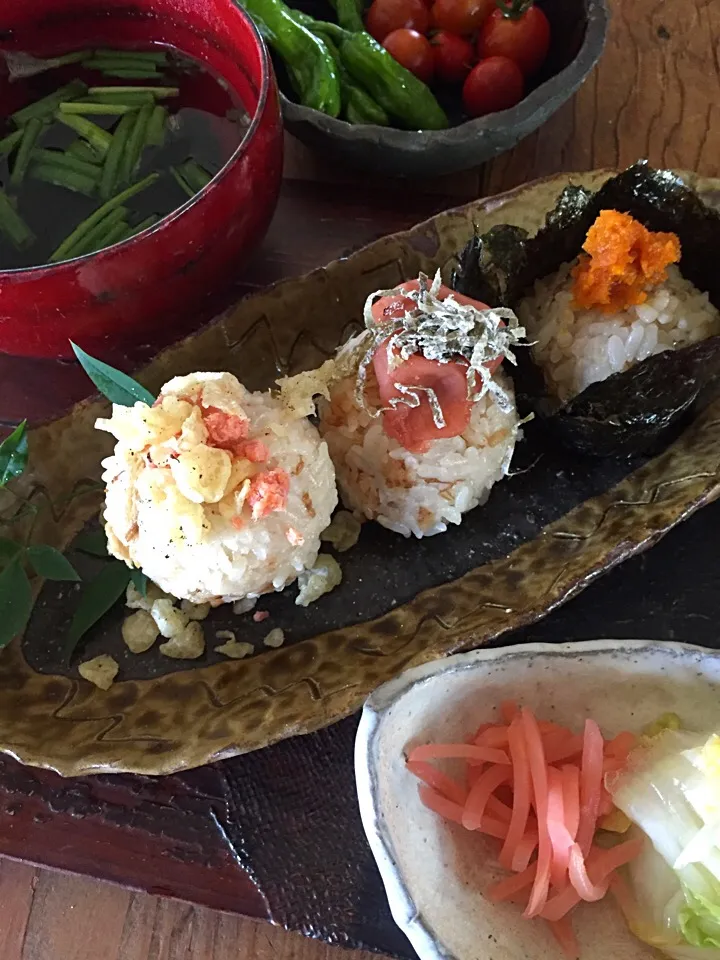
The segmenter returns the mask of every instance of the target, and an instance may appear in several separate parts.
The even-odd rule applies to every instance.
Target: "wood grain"
[[[330,960],[339,954],[335,949],[258,922],[205,908],[121,888],[108,883],[41,869],[3,859],[0,863],[0,957],[4,960],[175,960],[318,960]],[[346,960],[370,960],[371,954],[343,951]]]
[[[493,194],[535,178],[560,172],[598,168],[622,168],[644,157],[654,165],[694,170],[699,173],[716,176],[720,169],[720,4],[712,0],[610,0],[612,16],[607,46],[598,66],[575,97],[536,132],[511,151],[487,166],[482,177],[482,193]]]
[[[624,166],[644,156],[653,164],[696,170],[709,176],[720,176],[720,1],[711,0],[610,0],[613,16],[607,48],[598,68],[575,98],[517,148],[481,170],[428,183],[370,180],[314,156],[289,139],[285,169],[286,181],[277,217],[264,247],[245,272],[246,291],[312,268],[384,234],[406,227],[444,207],[505,190],[531,179],[565,171]],[[345,953],[246,919],[72,875],[55,873],[5,859],[0,861],[0,959],[5,960],[304,960],[369,960],[369,954]],[[57,789],[7,761],[0,782],[0,850],[17,858],[24,857],[223,906],[263,913],[260,897],[251,898],[248,879],[230,865],[228,850],[219,834],[213,847],[204,838],[201,858],[188,861],[184,875],[176,859],[163,853],[169,838],[138,832],[136,820],[121,817],[118,792],[107,807],[85,816],[92,800],[80,794],[73,810],[57,814]],[[71,365],[21,362],[0,356],[0,425],[31,413],[41,417],[57,412],[83,393],[86,384]],[[122,856],[136,842],[135,856]]]

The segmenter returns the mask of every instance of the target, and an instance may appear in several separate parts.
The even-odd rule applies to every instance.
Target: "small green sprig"
[[[3,536],[0,540],[0,648],[5,647],[11,640],[25,629],[32,609],[32,590],[28,572],[28,568],[38,576],[49,580],[76,582],[81,579],[74,567],[61,552],[49,545],[23,543]],[[0,488],[4,488],[12,480],[22,475],[28,464],[28,453],[27,424],[24,420],[0,445]],[[8,521],[15,520],[22,511],[22,507]],[[38,511],[35,507],[28,515]]]
[[[26,629],[32,609],[32,590],[30,574],[53,581],[79,582],[83,580],[66,556],[50,545],[29,542],[33,525],[40,508],[36,503],[18,497],[19,505],[9,516],[0,517],[0,529],[14,527],[19,520],[30,517],[30,528],[24,540],[0,536],[0,648],[4,647]],[[147,577],[139,570],[133,570],[108,555],[106,538],[100,530],[79,534],[73,546],[77,551],[105,560],[100,571],[92,579],[84,580],[65,642],[64,651],[68,660],[84,635],[120,598],[131,581],[143,596],[147,595]],[[99,391],[114,404],[130,406],[139,401],[152,405],[155,397],[131,377],[94,358],[73,343],[73,349],[81,365]],[[0,445],[0,490],[24,473],[28,465],[29,453],[27,424],[24,420]]]
[[[156,398],[145,388],[132,378],[109,365],[92,357],[71,341],[72,348],[83,369],[100,393],[113,403],[124,406],[133,406],[135,402],[143,402],[151,406]]]
[[[147,577],[141,570],[131,569],[120,561],[109,559],[94,579],[84,584],[64,645],[65,656],[69,660],[81,639],[87,632],[121,597],[131,581],[143,597],[147,595]],[[100,393],[113,403],[124,406],[132,406],[138,401],[153,405],[155,397],[134,379],[109,365],[91,356],[75,344],[70,343],[81,366]],[[106,538],[99,532],[79,535],[74,545],[78,550],[94,556],[108,558]]]

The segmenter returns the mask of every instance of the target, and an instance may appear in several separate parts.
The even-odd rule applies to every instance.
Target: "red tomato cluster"
[[[465,110],[474,118],[515,106],[524,97],[526,80],[538,71],[546,59],[550,43],[550,25],[543,11],[530,0],[374,0],[366,16],[366,29],[401,64],[425,83],[462,84],[462,97]]]

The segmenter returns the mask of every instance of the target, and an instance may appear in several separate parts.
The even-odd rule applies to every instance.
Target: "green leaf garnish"
[[[32,592],[29,580],[18,556],[10,563],[0,575],[0,648],[4,647],[26,628],[32,608]]]
[[[0,565],[3,565],[14,558],[20,551],[22,549],[20,544],[10,539],[0,537]]]
[[[9,481],[21,475],[26,468],[28,457],[28,445],[26,429],[27,423],[24,419],[15,429],[0,445],[0,487],[4,487]]]
[[[102,531],[98,530],[80,534],[75,540],[72,545],[74,549],[93,556],[106,558],[108,555],[106,534]]]
[[[79,641],[84,635],[116,602],[126,589],[131,577],[131,570],[122,562],[113,562],[106,565],[96,578],[89,583],[81,593],[79,603],[69,628],[64,648],[65,657],[69,660]]]
[[[78,582],[82,579],[72,565],[62,553],[49,545],[34,545],[27,548],[26,553],[28,560],[38,576],[49,580]]]
[[[155,397],[134,379],[109,365],[92,357],[71,341],[71,345],[79,362],[95,386],[105,397],[113,403],[124,406],[132,406],[139,401],[151,405],[155,402]]]
[[[147,598],[148,577],[140,569],[132,569],[130,576],[131,580],[137,590],[143,598]]]

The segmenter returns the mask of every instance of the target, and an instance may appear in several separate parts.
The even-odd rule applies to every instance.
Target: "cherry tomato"
[[[479,30],[494,8],[496,0],[435,0],[432,9],[432,24],[439,29],[462,35],[469,35]]]
[[[383,43],[386,37],[392,32],[399,29],[407,29],[414,30],[421,34],[425,34],[429,27],[429,14],[428,9],[423,0],[374,0],[368,12],[366,19],[366,29],[379,43]]]
[[[550,44],[550,25],[544,12],[537,5],[533,5],[517,17],[508,16],[500,9],[496,9],[484,23],[479,36],[477,46],[478,57],[482,59],[498,56],[508,57],[517,63],[525,76],[530,76],[538,71],[546,59]]]
[[[399,29],[389,33],[383,42],[383,46],[394,58],[399,63],[425,83],[430,83],[434,73],[434,58],[432,48],[427,38],[414,30],[406,29]]]
[[[472,117],[478,117],[513,107],[524,97],[524,82],[521,70],[515,62],[505,57],[492,57],[478,63],[469,74],[463,86],[463,102],[466,110]]]
[[[448,31],[440,30],[431,39],[434,57],[435,74],[440,81],[447,83],[462,83],[468,74],[475,60],[475,52],[471,43],[465,39]]]

